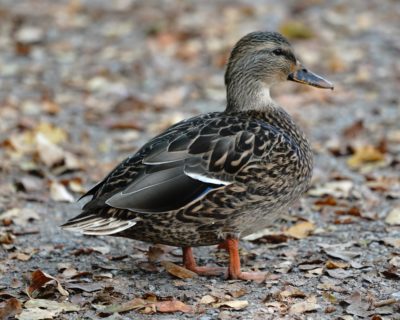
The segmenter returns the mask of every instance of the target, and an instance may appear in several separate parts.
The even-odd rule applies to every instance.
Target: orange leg
[[[265,280],[266,273],[262,272],[241,272],[241,268],[239,252],[238,243],[239,245],[239,240],[235,238],[227,238],[219,247],[227,250],[229,254],[229,258],[228,277],[230,279],[251,280],[260,281]]]
[[[192,248],[190,247],[184,247],[182,248],[183,256],[183,266],[187,269],[196,273],[200,275],[212,276],[219,275],[223,274],[225,272],[225,268],[201,266],[203,267],[198,266],[195,260],[193,255]]]

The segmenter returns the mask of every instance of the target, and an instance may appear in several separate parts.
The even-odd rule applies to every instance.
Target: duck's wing
[[[88,220],[93,218],[97,224],[102,226],[105,222],[98,219],[112,219],[118,230],[130,227],[126,222],[132,218],[132,212],[138,216],[142,213],[160,213],[179,209],[185,206],[217,188],[223,188],[227,185],[237,182],[235,178],[237,174],[250,163],[261,159],[271,142],[271,135],[278,134],[273,127],[265,128],[266,124],[254,119],[241,119],[237,116],[214,113],[190,119],[177,124],[145,145],[138,153],[124,161],[111,172],[106,178],[86,194],[94,196],[83,208],[83,213],[77,217],[67,222],[63,227],[92,228]],[[126,210],[102,210],[106,207]],[[122,222],[120,226],[115,220]],[[108,234],[115,233],[111,230]],[[106,216],[110,211],[110,217]],[[96,212],[101,212],[101,216]]]

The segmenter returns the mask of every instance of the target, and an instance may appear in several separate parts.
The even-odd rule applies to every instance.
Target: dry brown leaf
[[[336,200],[332,195],[329,195],[325,197],[314,202],[315,205],[324,206],[335,206],[337,205],[337,201]]]
[[[352,181],[346,180],[343,180],[339,181],[335,181],[329,182],[321,186],[316,187],[308,191],[309,196],[319,197],[328,195],[332,196],[336,198],[348,198],[350,195],[353,188],[354,184]]]
[[[14,253],[10,254],[9,258],[12,259],[16,259],[22,261],[27,261],[31,259],[32,257],[37,251],[34,251],[28,254],[21,252]]]
[[[14,298],[11,298],[7,300],[4,307],[2,308],[0,308],[0,319],[5,320],[15,316],[16,315],[21,313],[22,309],[21,303],[18,299]]]
[[[147,304],[147,303],[144,299],[138,298],[134,298],[134,299],[124,303],[105,306],[101,305],[100,306],[94,305],[93,305],[99,312],[107,314],[118,313],[126,312],[129,311],[134,310],[138,310],[144,308]]]
[[[59,312],[66,311],[66,312],[79,311],[80,307],[71,303],[66,301],[62,302],[44,299],[32,299],[27,301],[24,305],[25,308],[41,308],[45,309]]]
[[[68,136],[64,129],[55,126],[51,124],[46,122],[42,122],[35,128],[35,132],[40,133],[41,133],[49,140],[54,144],[58,144],[66,141]]]
[[[69,202],[71,203],[75,201],[73,196],[68,191],[65,187],[65,186],[55,181],[52,181],[50,185],[50,195],[52,199],[53,200],[59,202]]]
[[[215,297],[211,295],[206,295],[202,297],[200,301],[200,304],[208,304],[215,303],[218,299]]]
[[[342,133],[345,138],[349,139],[353,139],[361,133],[362,133],[365,128],[364,127],[364,121],[361,119],[354,122],[354,123],[344,129],[343,129]]]
[[[240,288],[236,290],[228,290],[229,294],[234,298],[238,298],[248,293],[248,291],[244,288]]]
[[[57,316],[63,312],[75,312],[80,310],[80,306],[72,304],[68,302],[60,302],[44,299],[32,299],[27,301],[24,305],[24,309],[21,314],[17,316],[17,319],[22,320],[31,320],[52,319]]]
[[[27,208],[14,208],[0,214],[0,220],[10,219],[8,220],[10,220],[17,225],[21,226],[25,226],[30,222],[34,220],[38,220],[41,218],[40,217],[36,212],[31,209]]]
[[[291,306],[289,310],[289,314],[299,314],[307,312],[314,311],[321,308],[319,304],[317,304],[317,301],[315,296],[311,296],[305,301],[296,303]]]
[[[180,301],[176,300],[172,300],[170,301],[161,301],[156,303],[156,308],[158,312],[165,313],[178,312],[182,312],[187,313],[192,312],[192,307]]]
[[[152,313],[159,312],[163,313],[178,312],[185,312],[183,313],[193,312],[192,307],[187,305],[180,301],[176,300],[158,301],[156,296],[145,299],[136,298],[132,300],[125,303],[112,305],[106,307],[102,306],[94,306],[102,313],[107,313],[105,314],[126,312],[132,310],[142,310],[143,313]]]
[[[358,217],[362,217],[360,209],[356,207],[351,207],[351,208],[343,210],[337,210],[336,209],[335,214],[342,215],[349,215]]]
[[[249,302],[245,300],[233,300],[229,301],[225,301],[214,304],[213,303],[213,307],[217,308],[224,307],[231,308],[236,310],[240,310],[246,308],[249,304]]]
[[[4,244],[8,245],[13,243],[15,238],[15,236],[10,233],[1,231],[3,232],[0,232],[0,244]]]
[[[309,221],[300,221],[293,226],[286,230],[285,234],[292,237],[297,239],[301,239],[305,238],[311,234],[311,233],[315,228],[315,224]]]
[[[385,156],[379,149],[374,146],[370,145],[366,145],[361,147],[356,148],[355,153],[347,160],[347,164],[352,168],[356,169],[361,167],[367,164],[376,164],[385,160]]]
[[[398,238],[388,237],[381,240],[387,245],[393,246],[395,248],[400,248],[400,238]]]
[[[351,270],[337,269],[326,269],[325,272],[330,276],[333,278],[338,279],[343,279],[355,276]]]
[[[287,286],[283,291],[279,292],[278,296],[280,301],[283,300],[287,299],[288,297],[297,298],[305,298],[306,296],[306,294],[299,289],[292,286]]]
[[[197,274],[187,269],[177,265],[171,262],[167,261],[162,261],[161,263],[168,273],[177,277],[181,279],[190,279],[198,276]]]
[[[327,262],[326,260],[325,267],[328,269],[344,269],[349,267],[349,264],[341,262],[329,260]]]
[[[52,276],[38,269],[31,274],[31,282],[26,291],[29,297],[33,298],[37,297],[40,292],[41,289],[49,284],[56,284],[57,289],[62,295],[67,296],[70,294],[63,288],[58,280]]]
[[[36,320],[53,319],[58,314],[57,311],[51,310],[47,310],[40,308],[31,308],[29,309],[24,309],[20,314],[16,316],[16,319],[21,320]]]
[[[393,208],[388,214],[385,219],[385,222],[390,225],[400,225],[400,207],[396,207],[398,208]]]
[[[38,133],[35,138],[36,146],[36,151],[39,158],[41,162],[43,162],[46,166],[50,168],[55,166],[56,164],[60,164],[64,159],[64,151],[58,146],[45,137],[42,133]]]

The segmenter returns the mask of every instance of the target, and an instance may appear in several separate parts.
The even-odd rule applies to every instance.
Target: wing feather
[[[140,216],[140,213],[160,213],[181,208],[206,195],[216,189],[235,183],[242,183],[235,178],[242,170],[258,161],[266,161],[263,157],[268,151],[269,147],[277,134],[276,130],[265,123],[259,124],[261,120],[253,119],[243,116],[213,113],[189,119],[175,125],[162,134],[154,138],[145,145],[134,155],[128,158],[118,166],[100,183],[86,193],[94,197],[84,207],[81,215],[67,222],[65,227],[79,229],[88,234],[113,234],[129,228],[135,224],[135,220],[128,217],[127,210]],[[107,217],[107,207],[117,208]],[[101,216],[95,213],[101,211]]]

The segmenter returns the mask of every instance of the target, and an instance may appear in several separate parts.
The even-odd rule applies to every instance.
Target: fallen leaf
[[[4,244],[9,245],[13,243],[14,243],[15,237],[15,236],[10,233],[6,232],[0,232],[0,244]]]
[[[319,304],[317,304],[316,298],[315,296],[311,296],[305,301],[296,303],[292,305],[289,309],[289,314],[299,314],[307,312],[314,311],[321,308]]]
[[[355,153],[347,160],[347,164],[352,168],[357,169],[368,164],[376,164],[380,163],[385,160],[385,156],[379,149],[374,146],[370,145],[367,145],[356,148]]]
[[[342,134],[345,138],[349,139],[353,139],[361,133],[362,133],[365,128],[364,127],[364,121],[361,119],[354,122],[354,123],[347,127],[343,129]]]
[[[217,300],[217,298],[211,295],[206,295],[202,297],[200,301],[200,304],[208,304],[215,303]]]
[[[24,309],[20,314],[16,316],[16,319],[21,320],[36,320],[53,319],[56,315],[57,317],[57,312],[53,310],[52,311],[39,308],[32,308],[28,309]]]
[[[53,143],[45,137],[42,133],[38,133],[35,138],[36,138],[37,154],[39,158],[47,167],[51,168],[58,164],[62,163],[64,159],[64,151],[58,146]]]
[[[117,305],[111,305],[104,308],[104,306],[95,306],[99,312],[108,314],[113,313],[117,313],[126,312],[132,310],[139,310],[144,309],[144,313],[148,313],[159,312],[163,313],[178,312],[176,311],[187,313],[193,311],[191,307],[187,305],[182,302],[177,300],[157,301],[156,298],[152,299],[144,299],[136,298],[128,302]]]
[[[341,262],[329,260],[325,263],[325,267],[328,269],[336,269],[340,268],[341,269],[348,268],[349,266],[349,264]]]
[[[381,272],[386,278],[396,280],[400,280],[400,274],[396,266],[391,264],[387,270]]]
[[[244,288],[238,288],[240,289],[233,290],[229,289],[228,291],[230,295],[234,298],[238,298],[248,293],[248,291]]]
[[[328,269],[324,271],[330,276],[337,279],[343,279],[348,278],[353,276],[353,272],[349,270],[337,269]]]
[[[62,302],[52,301],[54,300],[40,299],[29,299],[24,305],[25,308],[40,308],[49,310],[56,311],[59,313],[65,311],[63,312],[68,312],[79,311],[80,307],[71,303],[66,301]]]
[[[68,289],[76,289],[81,290],[85,292],[93,292],[101,290],[104,286],[102,283],[94,282],[96,283],[69,283],[66,285]]]
[[[167,261],[162,261],[161,263],[167,272],[181,279],[190,279],[198,276],[197,274],[183,267],[181,267],[171,262]]]
[[[50,195],[52,199],[53,200],[59,202],[69,202],[71,203],[75,201],[73,196],[68,192],[64,185],[61,184],[55,181],[52,181],[50,185]]]
[[[49,141],[55,144],[59,144],[59,143],[67,141],[68,136],[66,132],[66,131],[59,127],[57,127],[49,123],[45,122],[41,122],[35,129],[35,132],[43,134]]]
[[[232,300],[230,301],[225,301],[214,304],[213,307],[217,308],[224,307],[231,308],[236,310],[240,310],[246,308],[249,304],[249,302],[245,300]]]
[[[14,208],[0,214],[0,220],[10,219],[11,220],[17,225],[21,226],[25,226],[29,223],[34,220],[39,220],[40,216],[33,210],[28,208]]]
[[[22,320],[31,320],[52,319],[57,316],[63,312],[75,312],[80,310],[80,306],[67,302],[60,302],[44,299],[32,299],[27,301],[24,305],[24,309],[21,314],[17,316],[17,319]]]
[[[278,234],[271,232],[272,231],[268,229],[264,229],[262,230],[244,237],[244,240],[259,243],[272,243],[276,244],[285,242],[288,240],[288,236],[285,235],[280,233]]]
[[[102,313],[109,314],[127,312],[127,311],[136,310],[144,308],[147,304],[145,300],[140,298],[136,298],[134,299],[124,303],[105,306],[99,305],[101,306],[93,305],[100,313]]]
[[[400,225],[400,207],[395,207],[397,208],[393,208],[388,214],[385,219],[385,222],[390,225]]]
[[[332,195],[329,195],[321,199],[314,202],[315,205],[324,206],[335,206],[337,205],[337,201],[336,200]]]
[[[27,261],[31,259],[32,257],[37,251],[33,251],[29,254],[28,254],[21,252],[13,253],[8,257],[11,259],[16,259],[22,261]]]
[[[28,175],[29,176],[24,176],[18,179],[18,186],[26,192],[30,193],[31,192],[36,192],[42,190],[43,190],[43,180],[39,178],[34,176]]]
[[[329,182],[321,186],[313,188],[307,192],[311,196],[318,197],[330,195],[336,198],[348,198],[350,195],[354,185],[352,181],[346,180],[340,180],[342,181],[337,181]]]
[[[308,39],[313,37],[314,35],[313,30],[306,24],[300,21],[293,21],[291,20],[284,23],[279,27],[279,31],[285,36],[292,39]]]
[[[357,316],[362,318],[366,318],[370,315],[371,311],[368,311],[370,307],[370,303],[362,301],[362,295],[357,291],[350,296],[350,298],[345,301],[348,305],[349,304],[346,308],[346,313]]]
[[[397,249],[400,248],[400,238],[386,237],[388,238],[384,238],[381,240],[385,243],[384,244],[392,246]]]
[[[21,313],[22,309],[21,303],[18,299],[14,298],[11,298],[7,300],[4,307],[2,308],[0,308],[0,319],[2,320],[6,320],[17,315]]]
[[[351,208],[343,210],[337,210],[336,209],[335,214],[342,215],[349,215],[358,217],[362,217],[360,209],[356,207],[351,207]]]
[[[396,257],[391,258],[389,261],[390,264],[398,268],[400,267],[400,257],[398,256],[394,256]]]
[[[158,312],[166,313],[177,312],[182,312],[187,313],[192,312],[192,307],[191,307],[180,301],[176,300],[173,300],[169,301],[161,301],[156,303],[156,308]]]
[[[306,296],[306,294],[299,289],[292,286],[286,286],[284,290],[278,293],[278,295],[281,301],[287,299],[288,297],[297,298],[305,298]]]
[[[293,237],[297,239],[302,239],[308,237],[315,228],[315,224],[309,221],[300,221],[293,226],[286,230],[285,234],[289,236]]]
[[[37,297],[40,292],[41,289],[49,284],[54,284],[55,282],[58,291],[64,296],[68,296],[70,294],[64,289],[63,289],[60,283],[57,279],[50,275],[38,269],[31,274],[31,282],[26,291],[29,297],[33,298]]]
[[[353,259],[361,255],[361,253],[360,252],[356,252],[344,250],[334,249],[330,249],[326,248],[324,250],[326,254],[334,258],[337,258],[342,260],[348,262],[352,261]]]
[[[267,307],[270,309],[270,313],[274,313],[275,309],[281,314],[286,314],[288,308],[286,304],[281,302],[275,301],[271,302],[266,302],[265,305]]]

